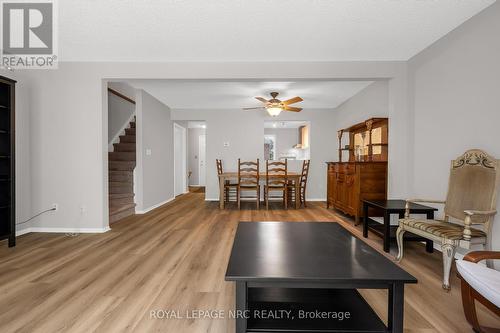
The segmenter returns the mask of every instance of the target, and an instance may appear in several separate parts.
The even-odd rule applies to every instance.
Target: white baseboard
[[[136,210],[135,214],[144,214],[149,212],[157,208],[174,200],[176,198],[174,197],[171,198],[164,201],[154,205],[146,209],[142,210]]]
[[[15,232],[17,237],[24,234],[33,232],[42,233],[103,233],[112,230],[108,227],[102,228],[62,228],[42,227],[29,227],[31,228],[26,228]]]

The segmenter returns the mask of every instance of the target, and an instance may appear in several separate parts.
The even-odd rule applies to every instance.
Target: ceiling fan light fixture
[[[270,116],[275,117],[279,115],[281,113],[282,109],[281,107],[275,106],[271,106],[266,108]]]

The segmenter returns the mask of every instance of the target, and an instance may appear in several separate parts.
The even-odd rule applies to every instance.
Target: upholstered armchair
[[[451,162],[448,190],[446,201],[414,199],[407,200],[405,217],[400,220],[396,235],[398,246],[398,253],[397,260],[403,260],[403,236],[405,232],[413,233],[441,244],[443,260],[443,289],[450,290],[449,278],[452,264],[457,247],[469,249],[474,245],[481,245],[487,250],[491,251],[491,228],[496,209],[497,190],[500,180],[499,161],[493,158],[483,151],[475,149],[466,152],[461,156]],[[438,203],[444,205],[444,218],[440,220],[429,220],[409,217],[409,206],[410,202],[419,202]],[[487,261],[490,266],[491,261]]]
[[[485,267],[477,263],[483,260],[500,259],[500,252],[478,251],[468,253],[462,260],[457,260],[457,265],[458,275],[461,280],[461,290],[464,313],[467,320],[473,328],[474,332],[482,333],[493,332],[499,332],[499,329],[484,327],[479,324],[474,301],[478,301],[500,318],[500,271]]]

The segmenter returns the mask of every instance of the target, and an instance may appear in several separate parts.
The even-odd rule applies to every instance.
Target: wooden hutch
[[[354,216],[357,224],[362,214],[362,200],[368,199],[375,200],[385,200],[387,196],[387,171],[388,149],[388,118],[373,118],[338,131],[338,143],[339,155],[338,162],[327,162],[328,167],[327,176],[327,208],[333,207],[348,215]],[[348,145],[342,146],[344,134],[348,134]],[[344,156],[348,154],[348,161],[343,162]]]

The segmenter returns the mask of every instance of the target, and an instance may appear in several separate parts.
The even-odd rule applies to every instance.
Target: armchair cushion
[[[436,220],[418,219],[409,218],[407,219],[402,219],[399,221],[400,225],[403,224],[409,227],[422,230],[437,237],[453,240],[459,240],[463,239],[463,231],[464,227],[460,225],[448,222]],[[481,237],[486,237],[486,233],[482,231],[477,229],[471,228],[472,238]]]
[[[457,269],[462,278],[475,290],[485,298],[498,307],[500,307],[500,272],[482,265],[464,260],[457,260],[456,263]]]

